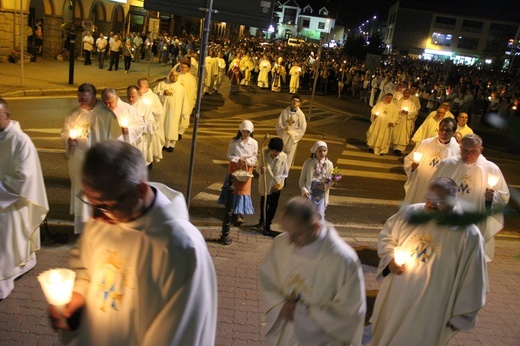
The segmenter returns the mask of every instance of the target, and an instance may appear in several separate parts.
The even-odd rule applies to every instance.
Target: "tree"
[[[349,37],[346,42],[344,46],[344,51],[347,56],[351,56],[364,60],[366,56],[367,51],[365,46],[366,42],[362,36],[357,36],[355,37]]]

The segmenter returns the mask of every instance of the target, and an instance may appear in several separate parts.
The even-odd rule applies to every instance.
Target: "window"
[[[283,23],[292,24],[294,24],[296,19],[297,13],[297,9],[291,8],[285,8],[283,18]]]
[[[443,17],[437,16],[435,22],[435,27],[438,28],[447,29],[451,29],[451,30],[455,29],[456,20],[455,18]]]
[[[318,29],[325,29],[325,22],[319,22],[318,25]]]
[[[481,33],[482,31],[483,26],[483,22],[477,21],[467,20],[463,20],[462,27],[462,31],[467,32],[477,33]]]
[[[479,40],[478,38],[466,37],[459,37],[458,41],[457,48],[472,50],[477,50],[478,48]]]
[[[444,34],[436,32],[434,32],[432,36],[431,43],[435,45],[448,46],[448,48],[451,44],[452,35],[450,34]]]
[[[515,37],[516,32],[516,28],[514,26],[505,24],[491,23],[489,33],[494,36],[503,37]]]
[[[392,13],[392,14],[390,18],[389,24],[393,24],[395,22],[396,18],[396,12]]]
[[[310,19],[304,19],[306,18],[302,19],[302,27],[305,28],[309,28],[310,24]]]

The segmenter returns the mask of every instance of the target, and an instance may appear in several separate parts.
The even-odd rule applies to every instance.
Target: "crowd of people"
[[[74,232],[83,234],[71,252],[70,267],[77,273],[72,300],[63,311],[50,308],[55,328],[63,327],[55,321],[81,314],[80,337],[87,344],[163,344],[212,345],[215,339],[217,310],[217,286],[214,266],[201,233],[191,224],[182,194],[164,185],[148,182],[148,170],[174,148],[188,127],[197,94],[196,78],[203,78],[204,92],[210,94],[219,91],[223,75],[229,75],[231,92],[256,84],[260,88],[280,92],[288,70],[290,103],[272,123],[278,137],[270,138],[266,148],[254,138],[254,123],[248,119],[240,123],[227,151],[228,168],[219,204],[231,199],[236,224],[244,223],[244,215],[255,213],[251,194],[254,168],[259,175],[260,215],[258,226],[265,236],[276,236],[258,274],[266,315],[266,341],[271,345],[361,344],[366,311],[366,301],[362,266],[356,253],[325,219],[330,190],[337,178],[325,141],[314,142],[299,178],[300,196],[292,198],[284,205],[279,216],[282,234],[271,230],[282,191],[307,124],[298,89],[312,86],[316,77],[320,92],[363,97],[372,107],[367,142],[370,151],[380,156],[392,152],[400,157],[412,144],[414,149],[405,156],[403,168],[408,177],[404,186],[406,194],[403,207],[385,223],[378,239],[379,268],[376,275],[383,281],[371,319],[374,345],[444,345],[457,331],[473,328],[478,311],[484,306],[489,285],[486,265],[494,256],[493,236],[503,228],[503,209],[509,198],[509,190],[499,167],[484,157],[482,139],[469,128],[467,121],[482,121],[482,115],[496,110],[496,128],[503,131],[509,118],[517,115],[518,82],[463,67],[450,67],[401,58],[371,72],[359,60],[346,57],[341,50],[324,50],[316,75],[314,67],[318,58],[310,46],[290,47],[280,44],[264,44],[259,40],[211,41],[205,63],[205,76],[197,76],[197,41],[192,35],[181,39],[166,34],[153,41],[134,34],[122,44],[116,34],[100,46],[86,33],[83,48],[111,53],[110,69],[118,69],[117,45],[125,57],[125,71],[130,71],[130,61],[159,56],[159,63],[172,66],[167,78],[151,90],[146,77],[127,87],[127,102],[122,101],[113,88],[104,88],[98,100],[96,86],[86,83],[78,87],[78,104],[66,117],[61,135],[68,154],[71,185],[71,212],[74,216]],[[0,299],[7,298],[14,286],[14,279],[34,267],[39,241],[39,226],[49,209],[37,152],[16,121],[12,120],[6,100],[0,99],[0,148],[11,155],[1,155],[0,218],[10,231],[1,233]],[[415,130],[419,111],[430,111],[422,125]],[[225,187],[233,180],[232,197]]]

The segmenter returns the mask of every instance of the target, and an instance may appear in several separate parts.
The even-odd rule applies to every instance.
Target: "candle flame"
[[[48,302],[52,305],[63,306],[69,302],[72,296],[75,277],[76,276],[75,272],[69,269],[61,268],[53,269],[42,272],[38,277],[38,281],[40,282],[42,289]]]
[[[407,262],[409,256],[407,254],[404,248],[400,246],[396,246],[394,249],[394,259],[396,263],[397,264],[401,266]]]
[[[413,160],[415,163],[419,163],[422,158],[423,154],[419,152],[414,152],[413,155]]]
[[[493,174],[489,174],[488,177],[488,184],[490,188],[494,188],[497,184],[499,180],[499,179],[498,175]]]
[[[129,123],[129,122],[128,118],[124,117],[123,116],[120,120],[120,123],[121,127],[128,127]]]
[[[78,137],[79,133],[79,131],[75,129],[70,129],[69,132],[69,138],[74,139],[76,139]]]

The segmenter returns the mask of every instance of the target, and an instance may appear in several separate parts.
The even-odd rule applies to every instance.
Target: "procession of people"
[[[378,155],[404,156],[403,172],[407,174],[402,207],[386,221],[378,238],[379,267],[376,275],[382,282],[371,319],[373,345],[445,345],[459,331],[474,328],[478,311],[484,306],[490,285],[486,269],[494,257],[494,236],[504,227],[504,209],[511,195],[500,167],[483,156],[483,139],[466,124],[488,112],[471,98],[484,90],[469,77],[446,86],[454,77],[443,77],[434,63],[426,73],[422,62],[396,58],[395,64],[371,72],[359,60],[347,57],[340,51],[331,51],[316,70],[315,54],[309,46],[293,48],[261,45],[254,39],[238,41],[236,45],[221,41],[210,42],[202,76],[197,76],[196,37],[160,36],[160,63],[168,66],[164,79],[151,88],[146,77],[127,87],[125,103],[113,88],[104,88],[99,96],[95,86],[86,82],[77,88],[77,105],[65,116],[61,137],[68,156],[71,187],[70,211],[74,216],[74,233],[82,234],[71,253],[70,266],[76,273],[73,298],[64,310],[50,309],[54,328],[66,329],[56,321],[82,313],[79,338],[86,344],[161,344],[212,345],[215,341],[217,314],[217,285],[214,266],[202,235],[189,221],[189,214],[182,194],[164,185],[148,181],[148,173],[155,163],[173,156],[176,145],[190,125],[197,96],[197,81],[200,77],[206,98],[219,92],[224,74],[229,77],[230,95],[246,88],[257,88],[265,93],[287,91],[288,106],[272,117],[272,127],[277,136],[259,144],[253,120],[244,120],[231,130],[227,155],[228,163],[218,204],[232,200],[233,223],[241,228],[247,215],[260,214],[257,230],[274,241],[257,274],[265,312],[266,341],[270,345],[361,345],[367,311],[363,271],[357,253],[341,239],[326,215],[331,190],[342,175],[335,167],[326,141],[316,140],[311,148],[298,145],[307,132],[307,119],[300,106],[303,100],[298,91],[316,84],[323,95],[333,90],[358,99],[363,90],[370,95],[371,110],[365,150]],[[0,299],[6,299],[14,287],[13,280],[35,266],[40,224],[49,210],[38,155],[31,141],[12,118],[6,101],[0,98],[0,147],[10,154],[1,156],[0,216],[13,234],[2,235],[2,248],[15,237],[18,246],[2,252]],[[123,46],[116,33],[108,43],[93,39],[88,32],[83,45],[90,66],[91,52],[111,51],[110,69],[118,69],[119,50],[125,54],[125,72],[131,72],[131,63],[146,57],[147,39],[132,33]],[[297,150],[311,154],[302,164],[298,197],[284,193],[285,204],[279,198],[294,165]],[[510,100],[500,117],[517,111],[516,87],[496,78],[488,94]],[[258,194],[252,193],[255,171],[258,177]],[[230,175],[235,176],[231,195],[227,190]],[[469,221],[451,225],[453,218]],[[422,124],[416,123],[420,114],[426,118]]]

